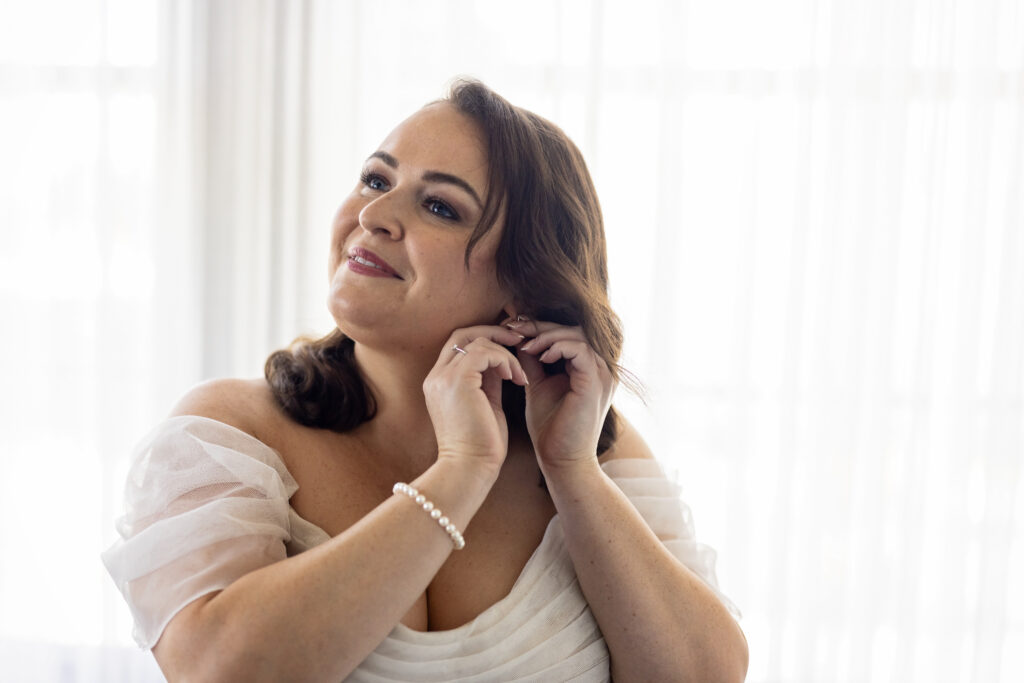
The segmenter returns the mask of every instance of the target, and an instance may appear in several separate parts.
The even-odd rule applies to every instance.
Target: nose
[[[395,240],[401,239],[404,235],[404,224],[399,209],[397,192],[393,190],[376,197],[362,208],[359,213],[359,224],[365,231]]]

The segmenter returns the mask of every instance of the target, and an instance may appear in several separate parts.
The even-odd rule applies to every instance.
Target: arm
[[[610,650],[613,676],[618,680],[742,681],[746,673],[748,654],[744,634],[712,591],[666,549],[620,489],[601,470],[596,455],[598,435],[609,408],[614,381],[606,363],[591,348],[579,328],[530,321],[508,325],[535,338],[519,348],[519,357],[527,376],[527,423],[540,465],[563,525],[567,547],[581,586]],[[652,457],[637,432],[623,422],[623,432],[606,457]],[[566,374],[545,375],[541,364],[565,360]]]
[[[430,517],[404,496],[391,496],[349,529],[318,547],[244,575],[220,592],[209,594],[188,605],[171,620],[153,651],[168,680],[322,681],[343,679],[382,641],[426,588],[453,548],[449,538]],[[437,462],[412,483],[441,508],[457,527],[464,530],[484,499],[498,473],[464,463]]]
[[[379,645],[423,592],[452,551],[451,540],[431,517],[405,496],[390,496],[361,520],[331,540],[294,557],[274,562],[241,577],[219,592],[208,594],[186,606],[171,620],[153,650],[159,664],[170,680],[322,681],[343,679]],[[500,408],[501,379],[526,380],[516,359],[491,338],[511,344],[522,337],[500,328],[459,330],[446,346],[423,386],[438,442],[438,460],[412,483],[460,529],[465,529],[495,482],[507,450],[507,430]],[[202,394],[179,405],[178,414],[203,414],[225,422],[222,407],[231,402]],[[449,349],[454,342],[466,347],[467,354],[456,354]]]
[[[741,681],[745,678],[748,654],[743,631],[709,587],[666,549],[617,485],[601,470],[595,457],[570,467],[547,467],[544,471],[550,492],[561,517],[568,551],[572,558],[582,590],[603,633],[611,654],[614,679],[624,681],[634,680]],[[652,457],[645,443],[631,426],[621,419],[622,433],[605,458]]]

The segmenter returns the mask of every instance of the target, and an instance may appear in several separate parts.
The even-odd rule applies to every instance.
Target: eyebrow
[[[470,184],[461,178],[451,174],[438,171],[428,171],[423,174],[423,180],[430,182],[436,182],[450,184],[457,186],[467,192],[477,203],[481,207],[483,207],[483,203],[478,194]],[[391,168],[398,169],[399,163],[395,157],[384,151],[376,151],[367,158],[378,158]]]

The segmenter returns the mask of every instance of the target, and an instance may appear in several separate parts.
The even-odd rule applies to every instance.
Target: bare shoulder
[[[278,407],[267,382],[262,378],[246,379],[221,378],[204,381],[192,388],[179,400],[170,413],[170,417],[188,415],[204,417],[219,421],[258,437],[258,432],[277,421],[283,414]]]
[[[618,425],[618,433],[615,441],[608,450],[599,457],[599,461],[603,463],[611,460],[632,458],[655,459],[652,451],[638,431],[622,414],[618,413],[617,419]]]

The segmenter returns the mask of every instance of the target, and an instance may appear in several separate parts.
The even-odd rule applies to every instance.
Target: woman
[[[304,340],[268,358],[265,381],[218,380],[193,389],[141,445],[128,481],[128,513],[118,524],[123,538],[103,558],[136,615],[136,637],[172,680],[569,680],[740,681],[746,674],[745,638],[715,589],[711,551],[695,544],[676,495],[638,434],[610,408],[621,344],[620,325],[608,305],[604,238],[598,201],[581,156],[562,131],[540,117],[512,106],[478,82],[462,81],[445,100],[426,106],[397,127],[366,161],[359,182],[334,216],[329,264],[329,307],[338,329],[321,341]]]

